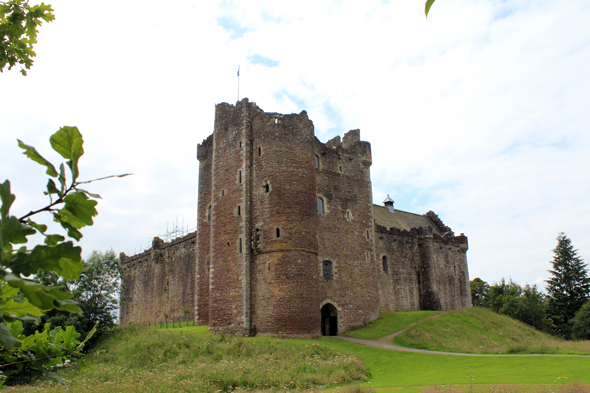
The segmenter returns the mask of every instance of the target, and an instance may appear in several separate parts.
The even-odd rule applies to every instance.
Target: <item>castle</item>
[[[352,130],[323,144],[314,135],[314,127],[306,112],[287,115],[264,112],[254,103],[244,99],[233,105],[222,103],[216,106],[214,133],[198,145],[199,175],[197,232],[167,243],[155,238],[151,249],[131,257],[121,254],[124,272],[120,323],[144,324],[191,318],[198,324],[208,324],[210,332],[240,335],[264,335],[288,337],[314,337],[337,334],[361,327],[384,312],[412,310],[450,310],[471,306],[466,250],[469,246],[463,233],[457,236],[432,212],[421,215],[395,209],[389,196],[383,206],[373,205],[370,171],[372,160],[370,142],[360,141],[360,130]]]

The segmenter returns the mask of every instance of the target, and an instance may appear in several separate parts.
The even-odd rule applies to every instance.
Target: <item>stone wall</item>
[[[316,140],[316,154],[319,160],[316,174],[317,196],[324,201],[324,214],[319,214],[318,236],[320,251],[316,269],[319,277],[321,306],[330,303],[336,308],[338,320],[338,333],[361,327],[379,316],[379,303],[378,284],[375,266],[375,239],[372,211],[372,190],[370,178],[371,153],[370,144],[360,140],[359,130],[352,130],[345,134],[341,144],[339,136],[324,144]],[[322,270],[324,261],[329,261],[333,267],[333,276],[324,279]]]
[[[180,321],[193,320],[195,316],[195,272],[196,250],[196,233],[192,233],[167,243],[158,238],[154,238],[152,248],[142,253],[129,257],[121,252],[120,256],[124,269],[122,284],[123,285],[122,304],[120,310],[120,323],[124,325],[130,323],[145,325],[150,325],[163,322],[166,314],[168,320]]]
[[[379,264],[378,271],[382,312],[421,310],[451,310],[471,306],[466,254],[468,248],[467,237],[450,235],[440,236],[429,227],[425,228],[421,227],[408,231],[395,228],[386,228],[376,225],[377,243],[376,247]]]

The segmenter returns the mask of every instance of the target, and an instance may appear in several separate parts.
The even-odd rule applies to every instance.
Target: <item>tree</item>
[[[584,303],[584,304],[580,309],[575,316],[571,321],[572,325],[571,335],[573,339],[580,340],[590,340],[590,299]]]
[[[37,43],[38,26],[44,22],[49,22],[55,19],[51,6],[43,3],[39,5],[29,5],[28,0],[12,0],[8,1],[0,1],[0,73],[6,68],[10,69],[17,64],[21,65],[21,73],[26,76],[26,70],[30,69],[33,63],[33,59],[36,55],[33,49],[33,45]]]
[[[101,198],[79,187],[98,179],[83,182],[78,180],[79,173],[78,162],[84,152],[82,136],[76,127],[63,127],[50,137],[51,146],[67,161],[59,166],[59,172],[53,164],[40,155],[36,149],[18,140],[18,145],[23,149],[26,156],[43,166],[50,177],[44,193],[50,198],[47,206],[30,212],[18,218],[10,214],[10,209],[16,197],[11,192],[9,180],[0,185],[0,387],[7,376],[19,375],[30,369],[58,378],[49,371],[50,367],[63,363],[67,358],[79,356],[84,343],[77,340],[80,336],[71,325],[65,330],[45,326],[45,332],[27,336],[23,334],[23,322],[37,322],[44,311],[57,310],[78,313],[82,311],[71,299],[73,295],[56,287],[36,283],[30,278],[41,270],[51,272],[66,281],[77,279],[84,269],[81,259],[81,248],[58,234],[48,234],[46,225],[32,221],[31,217],[43,212],[51,213],[54,221],[61,225],[71,239],[78,241],[83,236],[79,229],[93,224],[93,217],[97,215],[95,198]],[[27,236],[41,234],[44,238],[44,244],[39,244],[30,249],[25,245],[28,241]],[[66,176],[66,164],[69,169],[70,181]]]
[[[120,261],[112,249],[105,252],[93,250],[88,259],[82,262],[84,270],[78,279],[65,282],[53,272],[40,271],[35,280],[43,285],[57,286],[61,285],[64,289],[73,294],[72,300],[76,301],[83,313],[76,314],[55,310],[51,310],[41,317],[42,323],[51,323],[51,326],[60,326],[64,329],[68,326],[73,326],[84,336],[90,332],[93,327],[97,325],[97,332],[92,339],[97,339],[102,332],[106,331],[114,326],[117,316],[115,312],[118,308],[122,268]],[[25,331],[32,332],[34,327],[30,324]]]
[[[569,338],[571,328],[570,321],[590,296],[590,280],[586,269],[586,265],[581,258],[578,257],[577,252],[574,248],[570,239],[563,232],[558,235],[557,240],[558,244],[553,251],[554,255],[552,263],[553,270],[549,270],[552,277],[546,281],[547,285],[548,300],[547,311],[549,317],[553,322],[557,334],[565,338]]]
[[[472,306],[484,306],[483,302],[485,299],[490,287],[488,283],[478,277],[470,281],[470,286],[472,302]]]

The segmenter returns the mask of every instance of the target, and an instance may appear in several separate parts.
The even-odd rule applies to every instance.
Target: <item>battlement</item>
[[[169,242],[164,242],[160,237],[154,237],[151,248],[137,254],[128,257],[125,253],[120,253],[120,259],[122,264],[125,269],[132,268],[137,265],[142,263],[146,263],[151,260],[151,261],[158,262],[163,252],[170,249],[183,248],[194,248],[196,244],[196,240],[197,232],[192,232],[182,237],[176,238]]]

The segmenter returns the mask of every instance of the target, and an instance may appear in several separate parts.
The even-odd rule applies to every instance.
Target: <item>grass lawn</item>
[[[237,338],[209,335],[206,326],[165,329],[125,327],[117,330],[87,355],[86,360],[93,370],[74,367],[59,371],[60,376],[70,381],[64,388],[52,381],[42,380],[24,387],[10,387],[8,391],[33,393],[46,392],[195,392],[292,391],[296,392],[323,391],[346,393],[366,393],[371,386],[379,392],[417,392],[440,393],[442,385],[456,393],[461,386],[467,391],[486,391],[499,393],[531,391],[559,392],[559,388],[577,392],[590,392],[590,385],[571,388],[568,384],[577,381],[590,384],[590,357],[562,356],[456,356],[403,352],[370,347],[331,337],[314,340],[277,339],[265,337]],[[487,323],[499,325],[488,335],[524,341],[533,332],[517,333],[523,326],[513,326],[496,314],[476,315],[480,312],[476,309],[472,313],[459,311],[424,321],[409,329],[423,329],[421,335],[449,335],[447,322],[473,347],[475,338],[491,328]],[[354,337],[377,339],[403,329],[409,325],[440,312],[421,311],[385,314],[366,328],[347,334]]]
[[[485,357],[441,355],[401,352],[365,346],[333,338],[326,337],[321,340],[331,348],[341,351],[351,351],[362,358],[372,375],[369,379],[371,385],[377,388],[410,387],[419,387],[454,384],[467,385],[496,384],[532,384],[536,385],[563,384],[575,381],[590,383],[590,357],[513,356]]]

